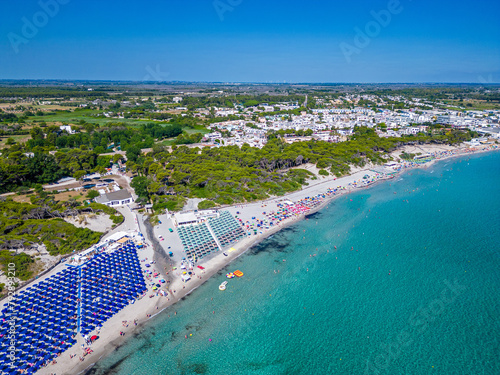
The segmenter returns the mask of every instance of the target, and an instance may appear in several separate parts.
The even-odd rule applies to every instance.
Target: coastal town
[[[61,106],[72,108],[88,116],[120,122],[129,119],[146,119],[157,122],[179,117],[181,122],[202,123],[207,127],[200,134],[199,143],[194,139],[179,143],[207,147],[211,147],[248,144],[252,147],[263,147],[272,133],[279,133],[287,143],[314,140],[341,142],[352,136],[355,126],[365,126],[374,129],[380,137],[398,137],[429,132],[433,125],[440,125],[449,129],[466,129],[477,132],[480,139],[500,137],[499,123],[500,111],[493,106],[483,109],[473,109],[478,102],[471,98],[476,96],[493,97],[499,94],[489,90],[471,93],[468,100],[466,94],[446,94],[447,100],[433,100],[406,95],[349,93],[291,94],[295,91],[292,86],[288,91],[268,90],[261,95],[262,100],[246,100],[251,89],[245,90],[223,87],[227,90],[214,90],[209,95],[194,91],[173,91],[171,87],[161,96],[126,95],[125,100],[107,99],[86,100],[81,97],[52,98],[4,97],[2,108],[3,116],[34,116],[33,111],[39,116],[55,114],[52,109]],[[59,127],[61,132],[72,134],[82,132],[76,125],[63,121]],[[5,135],[18,133],[10,126],[3,129]],[[98,108],[102,110],[87,114],[85,110]],[[88,96],[96,92],[91,87]],[[229,106],[219,106],[222,102]],[[287,101],[290,96],[295,100]]]
[[[313,139],[331,142],[340,142],[353,135],[354,126],[365,126],[376,129],[377,134],[381,137],[397,137],[429,132],[429,124],[437,124],[456,129],[468,129],[478,132],[483,141],[489,138],[500,138],[500,132],[498,124],[499,111],[468,111],[465,107],[443,110],[416,99],[387,96],[389,102],[402,103],[409,109],[402,110],[386,109],[388,103],[378,96],[368,95],[339,97],[336,101],[316,98],[316,102],[323,107],[300,112],[296,115],[270,114],[276,112],[299,109],[298,103],[286,103],[276,106],[270,106],[266,103],[253,107],[245,108],[241,106],[234,108],[215,108],[216,116],[225,117],[241,113],[243,120],[223,121],[212,124],[210,128],[215,131],[205,135],[204,139],[220,144],[241,146],[246,143],[258,148],[265,146],[268,132],[284,131],[284,138],[287,143],[305,141]],[[371,108],[356,106],[361,102],[379,103]],[[259,117],[257,121],[252,121],[256,113]],[[343,108],[347,103],[351,104],[349,108]]]

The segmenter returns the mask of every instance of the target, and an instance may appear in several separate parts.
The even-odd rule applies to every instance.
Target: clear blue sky
[[[500,1],[428,0],[400,0],[397,14],[391,14],[391,20],[377,30],[372,12],[388,10],[389,1],[331,0],[302,1],[242,0],[41,0],[41,3],[65,2],[44,18],[44,11],[38,0],[0,0],[0,79],[186,80],[192,81],[245,82],[468,82],[476,83],[500,82]],[[356,28],[364,31],[368,25],[372,27],[368,45],[355,44]],[[36,31],[24,26],[23,17],[30,22],[35,22]],[[357,49],[347,59],[341,47]],[[227,9],[217,11],[214,3]]]

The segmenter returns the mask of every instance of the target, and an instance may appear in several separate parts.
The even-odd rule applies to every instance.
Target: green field
[[[97,124],[100,126],[104,126],[109,123],[115,123],[119,122],[131,127],[136,127],[144,124],[153,122],[158,123],[165,123],[165,121],[161,121],[148,119],[134,119],[102,118],[93,117],[92,115],[102,113],[102,110],[81,110],[74,112],[59,112],[53,115],[35,116],[29,117],[25,124],[29,126],[34,124],[35,120],[37,122],[44,121],[48,124],[53,123],[58,123],[77,124],[82,120],[88,123]],[[192,128],[183,127],[183,130],[187,132],[188,134],[199,133],[205,134],[211,131],[200,125],[199,125]]]
[[[211,130],[206,128],[202,126],[194,126],[196,127],[192,128],[183,127],[183,131],[187,132],[188,134],[192,134],[197,133],[206,134],[211,132]]]
[[[0,148],[6,147],[5,146],[5,144],[8,138],[13,138],[16,142],[16,143],[20,141],[29,139],[31,138],[29,134],[25,134],[27,135],[20,135],[4,136],[0,136]]]
[[[189,134],[193,134],[197,133],[206,134],[211,132],[210,130],[205,128],[201,126],[197,126],[194,128],[189,128],[185,127],[184,126],[183,131]],[[168,138],[170,139],[165,139],[157,142],[155,143],[160,144],[166,146],[170,146],[174,145],[176,138]]]
[[[455,100],[448,100],[445,102],[449,105],[464,107],[466,111],[467,110],[496,110],[500,109],[500,104],[493,102],[489,102],[482,100],[466,100],[462,102]],[[457,108],[451,107],[445,107],[452,110],[458,110]]]
[[[54,115],[32,116],[28,118],[27,123],[31,123],[35,121],[44,121],[48,123],[53,122],[57,122],[71,124],[78,124],[82,120],[89,123],[97,124],[101,126],[110,123],[122,122],[129,126],[138,126],[145,123],[156,122],[155,120],[143,119],[129,119],[107,118],[100,118],[94,117],[91,115],[102,113],[102,110],[79,110],[74,112],[58,112]]]

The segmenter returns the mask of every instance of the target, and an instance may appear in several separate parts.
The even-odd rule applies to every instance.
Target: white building
[[[71,126],[67,125],[61,125],[60,128],[62,131],[65,131],[70,134],[75,134],[75,132],[76,131],[72,130]]]
[[[124,189],[122,189],[117,191],[109,193],[106,193],[94,199],[97,203],[104,204],[111,207],[121,206],[135,202],[130,192]]]
[[[172,219],[174,226],[179,227],[177,226],[191,225],[201,223],[209,219],[210,218],[214,218],[219,217],[219,212],[216,210],[200,210],[198,211],[180,212],[173,215]]]
[[[463,120],[456,116],[445,115],[442,115],[438,116],[436,121],[438,124],[447,125],[457,125],[462,122],[462,121]]]

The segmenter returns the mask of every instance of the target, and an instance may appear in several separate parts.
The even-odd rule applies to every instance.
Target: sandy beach
[[[182,259],[185,255],[176,229],[167,215],[160,215],[161,224],[152,228],[153,238],[145,237],[145,246],[138,253],[143,269],[146,262],[151,264],[150,270],[159,272],[166,281],[162,286],[165,295],[152,290],[151,282],[160,279],[146,280],[148,290],[144,297],[129,305],[103,324],[99,332],[91,333],[99,335],[99,339],[86,348],[93,350],[81,362],[83,338],[78,335],[78,342],[56,359],[56,363],[39,370],[37,374],[77,374],[87,370],[100,359],[114,350],[157,314],[170,307],[170,314],[176,314],[174,304],[187,295],[248,250],[252,246],[284,228],[321,209],[335,198],[363,187],[374,185],[378,182],[392,178],[395,174],[383,174],[380,167],[372,169],[355,169],[351,175],[339,178],[332,176],[309,181],[309,185],[300,190],[282,197],[275,197],[259,202],[222,208],[243,221],[251,223],[259,219],[265,219],[268,212],[277,212],[285,200],[295,203],[301,201],[306,202],[308,197],[323,195],[305,212],[286,218],[272,226],[259,228],[256,235],[252,234],[244,239],[202,259],[197,265],[203,266],[204,270],[194,267],[192,279],[186,283],[181,280],[179,266]],[[437,159],[425,164],[406,163],[401,166],[399,172],[413,168],[430,166],[436,161],[483,151],[490,151],[492,147],[469,149],[438,145],[424,145],[419,147],[419,152],[436,153]],[[144,217],[125,207],[119,210],[126,216],[124,223],[104,237],[119,231],[126,231],[140,241],[139,232],[146,234],[147,230],[143,222]],[[174,233],[169,232],[169,228],[174,228]],[[172,250],[172,258],[167,255]]]

